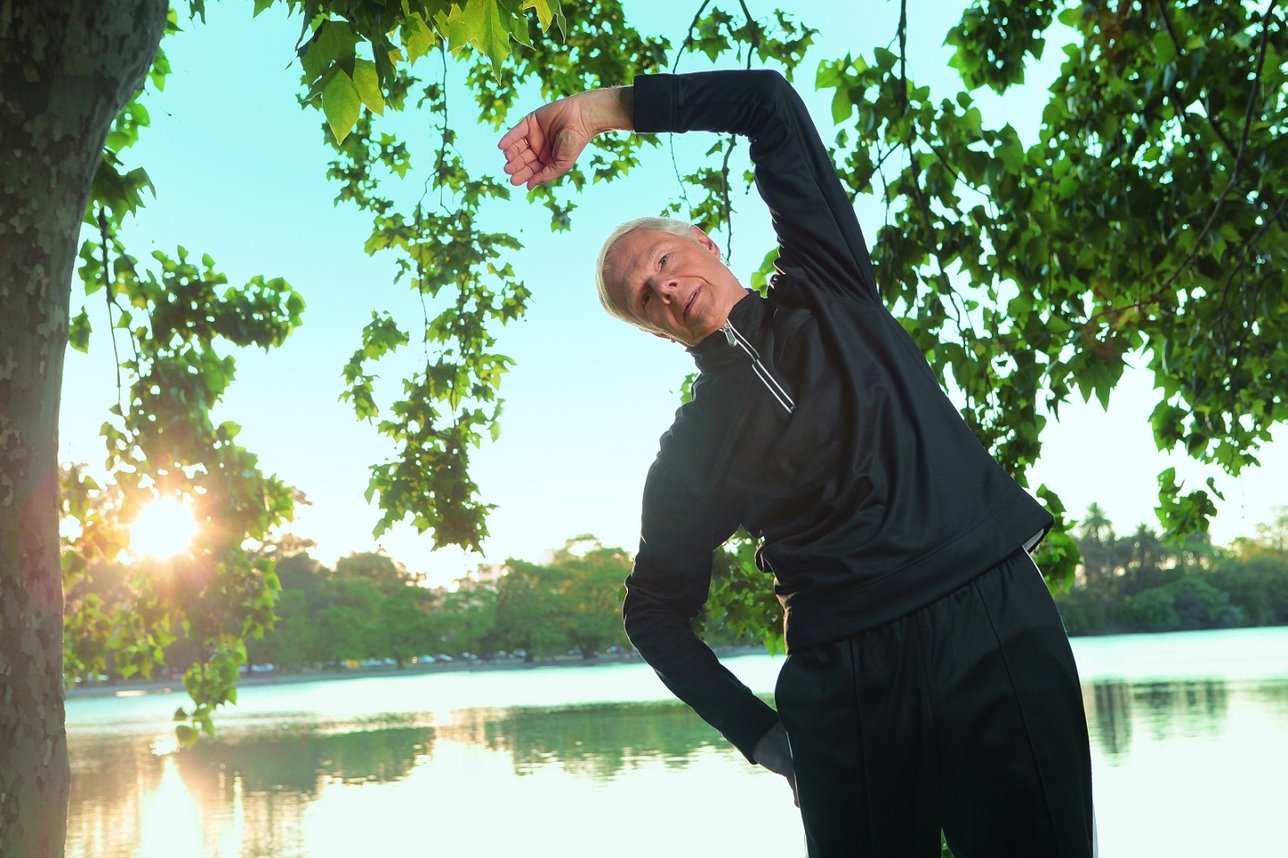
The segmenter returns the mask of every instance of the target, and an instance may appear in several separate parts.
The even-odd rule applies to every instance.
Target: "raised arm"
[[[637,132],[701,130],[734,133],[749,138],[757,189],[769,208],[781,248],[776,267],[787,276],[786,287],[807,286],[871,300],[878,300],[868,251],[848,194],[844,191],[830,157],[799,95],[776,70],[751,70],[636,77],[633,119]]]
[[[594,135],[611,130],[654,132],[714,131],[739,134],[750,139],[757,188],[770,210],[781,249],[777,267],[787,278],[777,285],[789,291],[801,285],[874,301],[878,300],[869,254],[849,197],[839,181],[829,155],[799,95],[779,73],[767,70],[736,70],[675,75],[665,74],[636,76],[633,87],[593,90],[548,104],[525,117],[500,140],[511,184],[534,187],[565,174]]]

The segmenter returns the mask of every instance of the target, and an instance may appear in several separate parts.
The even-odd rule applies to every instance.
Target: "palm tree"
[[[1139,567],[1148,566],[1160,566],[1169,553],[1154,531],[1142,522],[1138,526],[1131,538],[1132,550],[1132,558]]]
[[[1080,526],[1079,547],[1082,555],[1085,581],[1088,587],[1096,587],[1105,577],[1109,570],[1110,552],[1115,539],[1112,524],[1098,503],[1093,502],[1089,506]]]

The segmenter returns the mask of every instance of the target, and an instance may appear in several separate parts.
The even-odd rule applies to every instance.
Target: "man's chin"
[[[686,342],[691,346],[696,346],[719,331],[719,326],[712,326],[707,328],[690,329],[690,333],[686,335]]]

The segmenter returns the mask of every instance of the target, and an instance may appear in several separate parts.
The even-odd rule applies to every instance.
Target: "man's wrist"
[[[786,732],[780,720],[774,724],[763,734],[754,747],[752,753],[753,763],[773,769],[783,749],[786,745]]]
[[[583,106],[591,132],[595,135],[608,131],[619,130],[633,130],[634,125],[633,118],[634,103],[632,86],[623,86],[586,91],[580,96],[586,99]]]

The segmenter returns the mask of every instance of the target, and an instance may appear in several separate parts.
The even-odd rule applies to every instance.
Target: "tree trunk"
[[[69,782],[62,686],[62,601],[57,508],[57,432],[62,369],[67,336],[70,283],[89,190],[111,122],[142,81],[164,30],[165,0],[0,0],[0,854],[8,858],[44,858],[63,855]]]

